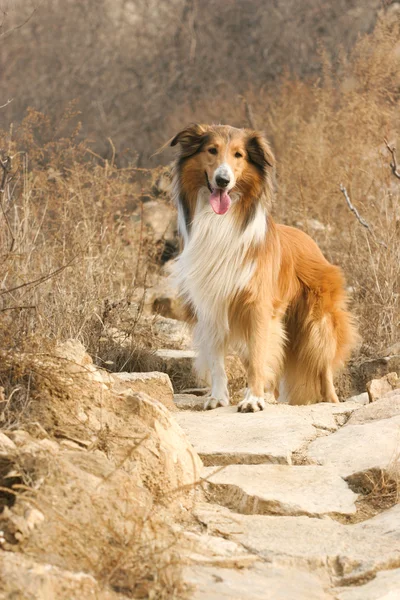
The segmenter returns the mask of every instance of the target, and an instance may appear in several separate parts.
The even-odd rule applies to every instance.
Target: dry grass
[[[394,175],[390,166],[392,159],[384,140],[400,149],[399,127],[400,123],[399,99],[400,79],[400,24],[396,16],[392,19],[381,18],[373,32],[360,38],[351,53],[332,63],[324,51],[320,50],[321,75],[313,79],[298,79],[286,73],[278,85],[263,89],[249,87],[245,105],[236,106],[224,93],[214,98],[212,106],[200,101],[192,114],[185,113],[183,119],[202,122],[223,117],[224,122],[264,129],[271,141],[277,158],[277,192],[274,214],[278,221],[301,227],[316,240],[329,260],[343,267],[351,293],[352,306],[358,318],[363,341],[362,352],[370,356],[399,339],[400,329],[400,180]],[[352,203],[370,227],[366,229],[350,210],[340,188],[341,184],[345,187]],[[322,224],[322,228],[315,227],[313,220]]]

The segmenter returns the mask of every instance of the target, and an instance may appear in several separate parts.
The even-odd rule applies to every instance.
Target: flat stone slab
[[[400,390],[393,390],[386,396],[370,404],[369,404],[350,416],[347,425],[360,424],[366,423],[370,421],[386,419],[400,415]]]
[[[306,413],[301,414],[297,411],[290,411],[294,407],[271,405],[267,405],[264,411],[256,413],[237,413],[237,408],[232,406],[219,408],[211,411],[197,412],[187,411],[178,413],[176,417],[180,425],[188,435],[190,441],[206,465],[248,464],[271,463],[292,464],[292,454],[308,441],[313,440],[317,435],[317,430],[312,424]]]
[[[356,512],[355,502],[357,495],[350,490],[346,482],[333,470],[328,467],[275,465],[262,464],[260,465],[229,465],[216,472],[215,467],[208,467],[204,469],[203,476],[207,478],[208,486],[213,500],[238,512],[245,514],[305,515],[312,516],[319,516],[335,513],[348,515]]]
[[[335,593],[335,598],[338,600],[398,600],[400,597],[400,569],[394,569],[392,570],[384,571],[377,573],[375,579],[363,585],[350,588],[336,588]]]
[[[372,578],[378,571],[390,568],[400,563],[400,540],[390,536],[382,535],[383,530],[377,524],[375,529],[364,529],[357,525],[345,525],[330,519],[320,519],[301,516],[295,517],[234,514],[224,507],[203,503],[195,508],[195,514],[200,522],[206,525],[209,533],[221,535],[243,545],[249,552],[257,554],[273,566],[283,566],[312,571],[315,575],[329,576],[334,585],[341,586],[363,582],[365,578]]]
[[[346,402],[339,404],[322,404],[303,406],[291,406],[282,403],[267,405],[261,413],[238,413],[235,406],[224,407],[208,411],[185,411],[177,415],[178,421],[188,435],[191,442],[202,458],[205,465],[252,464],[269,463],[292,464],[292,455],[318,436],[337,431],[341,419],[347,419],[352,412],[361,408],[359,404]]]
[[[386,469],[391,465],[398,455],[400,447],[400,415],[389,419],[385,419],[353,425],[347,425],[331,435],[312,441],[307,450],[307,457],[317,464],[334,466],[339,474],[344,478],[376,468]]]
[[[184,580],[193,586],[194,590],[190,596],[191,600],[308,600],[328,600],[333,598],[324,588],[318,578],[311,574],[290,568],[274,568],[264,565],[259,565],[250,569],[237,570],[212,567],[189,567],[184,572]]]

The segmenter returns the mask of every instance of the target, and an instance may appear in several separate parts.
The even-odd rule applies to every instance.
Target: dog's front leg
[[[214,348],[210,351],[209,360],[211,379],[211,396],[206,401],[204,405],[204,410],[213,409],[219,406],[229,406],[229,396],[227,384],[228,382],[225,370],[224,349],[220,347],[218,348]]]
[[[195,330],[195,337],[194,342],[198,352],[196,363],[197,370],[200,376],[204,375],[205,367],[207,367],[211,380],[211,394],[207,399],[204,405],[204,410],[213,409],[219,406],[229,406],[228,382],[225,370],[225,340],[217,338],[215,334],[216,328],[203,323],[198,323]]]

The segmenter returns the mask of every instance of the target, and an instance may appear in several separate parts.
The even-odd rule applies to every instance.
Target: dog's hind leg
[[[238,412],[256,412],[263,409],[265,405],[264,391],[274,396],[279,382],[282,366],[284,351],[285,334],[279,318],[271,319],[266,311],[260,313],[252,319],[248,344],[248,388],[244,398],[238,405]]]
[[[325,402],[335,403],[339,403],[338,397],[336,393],[333,381],[333,374],[331,366],[327,366],[324,370],[321,375],[321,393],[322,401]]]

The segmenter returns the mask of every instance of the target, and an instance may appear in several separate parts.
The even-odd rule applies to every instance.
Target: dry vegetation
[[[142,291],[157,272],[159,251],[149,230],[141,225],[141,202],[151,191],[152,174],[143,169],[161,159],[148,157],[185,122],[218,121],[264,129],[271,140],[278,160],[276,218],[289,224],[299,224],[316,239],[328,258],[344,268],[363,339],[362,354],[373,356],[400,338],[400,180],[390,165],[395,161],[387,146],[400,148],[400,34],[399,11],[392,10],[387,18],[382,14],[374,31],[355,40],[354,31],[370,31],[378,2],[370,2],[356,22],[337,16],[346,13],[350,3],[302,3],[302,13],[295,2],[273,2],[267,19],[261,2],[246,2],[239,20],[235,2],[225,2],[217,16],[213,0],[200,5],[195,1],[175,2],[180,20],[165,2],[157,3],[156,18],[148,19],[156,4],[149,2],[121,3],[131,15],[95,2],[67,2],[42,2],[34,15],[20,30],[12,32],[12,27],[28,18],[37,5],[19,6],[4,17],[0,41],[0,67],[10,89],[0,104],[13,96],[14,101],[0,110],[3,126],[0,136],[0,204],[0,346],[1,424],[10,430],[25,422],[32,402],[39,400],[49,382],[49,374],[38,367],[37,357],[52,355],[56,343],[73,337],[82,341],[98,364],[115,369],[137,368],[142,354],[153,347],[148,324],[141,323]],[[317,55],[309,37],[298,34],[324,26],[328,4],[335,31],[341,31],[343,48],[335,46],[335,33],[319,32],[326,48]],[[121,357],[106,332],[115,326],[133,342]],[[224,64],[213,59],[214,39],[224,40]],[[286,22],[284,33],[268,47],[261,41]],[[368,228],[349,210],[341,184]],[[379,496],[386,483],[376,480],[370,492]],[[143,580],[148,576],[150,557],[143,559]],[[293,38],[297,51],[283,52]],[[56,369],[49,384],[58,386]],[[315,230],[313,218],[324,226]],[[291,70],[282,75],[284,65]]]

